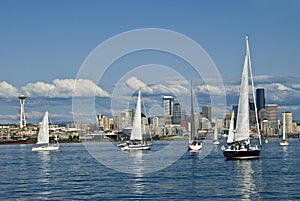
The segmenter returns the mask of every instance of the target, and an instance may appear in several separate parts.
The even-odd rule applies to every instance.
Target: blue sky
[[[38,82],[40,87],[46,87],[58,79],[74,79],[78,72],[83,62],[93,49],[106,40],[122,32],[143,28],[160,28],[173,30],[189,37],[202,46],[212,58],[224,80],[231,79],[240,79],[241,69],[245,49],[244,40],[246,33],[250,38],[250,45],[255,76],[271,76],[273,81],[277,77],[285,81],[286,87],[290,87],[298,93],[299,91],[297,80],[300,75],[299,47],[300,43],[299,31],[300,7],[300,2],[296,0],[284,1],[275,0],[255,1],[160,1],[137,1],[133,0],[123,1],[92,1],[74,0],[66,1],[2,0],[0,4],[0,23],[1,27],[0,36],[0,82],[5,82],[12,86],[12,97],[2,93],[2,98],[12,98],[16,93],[25,91],[30,88],[29,83],[34,84]],[[3,114],[7,115],[16,113],[16,109],[2,108]],[[52,94],[46,97],[56,97]],[[270,98],[272,102],[277,100]],[[287,83],[286,79],[292,81]]]

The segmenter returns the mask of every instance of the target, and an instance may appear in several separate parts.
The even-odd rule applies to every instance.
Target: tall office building
[[[256,103],[258,112],[262,109],[266,108],[265,107],[265,95],[264,90],[263,88],[260,88],[256,89]]]
[[[269,126],[272,130],[272,134],[277,133],[278,133],[278,105],[276,104],[267,104],[266,103],[265,108],[268,112],[268,117],[267,119],[270,124],[270,126]]]
[[[165,115],[172,115],[173,113],[174,98],[171,96],[164,96],[163,98],[164,114]]]
[[[180,124],[181,118],[181,107],[179,103],[175,103],[173,107],[173,111],[172,124]]]
[[[212,119],[212,107],[207,105],[206,106],[202,106],[202,112],[204,115],[209,121],[210,123]]]
[[[292,116],[292,112],[283,112],[282,114],[282,118],[283,120],[283,115],[285,115],[286,131],[286,133],[293,133],[293,127]]]
[[[166,125],[168,125],[172,124],[173,107],[174,103],[174,98],[171,96],[164,96],[163,99],[164,115],[164,120]]]

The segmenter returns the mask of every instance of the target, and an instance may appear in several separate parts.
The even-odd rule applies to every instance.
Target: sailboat
[[[130,142],[121,148],[123,151],[138,150],[150,150],[152,146],[152,144],[148,144],[146,140],[144,138],[143,140],[141,117],[141,90],[139,89],[138,93],[138,97],[137,101],[135,114],[134,119],[133,126],[130,137]]]
[[[194,133],[195,135],[195,131],[194,116],[193,104],[192,87],[192,83],[191,85],[191,131],[189,137],[189,146],[188,148],[190,152],[196,152],[201,150],[202,148],[202,141],[195,138]]]
[[[283,113],[283,133],[282,140],[280,142],[280,146],[288,146],[289,144],[286,139],[286,124],[285,117],[285,113]]]
[[[50,151],[59,150],[59,145],[58,141],[57,136],[55,137],[56,141],[56,143],[54,144],[50,144],[49,141],[49,126],[48,115],[48,111],[46,111],[42,121],[40,125],[40,129],[38,134],[37,143],[32,147],[32,151]]]
[[[215,125],[215,127],[213,139],[213,144],[215,145],[219,145],[220,143],[218,140],[218,134],[217,125]]]
[[[260,132],[257,115],[257,109],[255,99],[254,86],[253,82],[251,62],[250,57],[250,53],[248,41],[248,36],[246,36],[246,52],[243,71],[241,81],[238,107],[237,120],[236,131],[234,135],[232,144],[227,147],[223,146],[222,148],[224,156],[228,159],[244,159],[259,158],[260,153],[261,149],[261,143]],[[258,133],[259,141],[259,146],[251,146],[249,127],[249,99],[248,72],[248,68],[250,69],[250,73],[252,86],[252,91],[255,109],[257,129]]]

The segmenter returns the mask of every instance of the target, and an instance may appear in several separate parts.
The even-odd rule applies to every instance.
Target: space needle
[[[26,126],[25,113],[24,107],[25,101],[26,98],[28,98],[24,95],[20,95],[18,98],[20,99],[20,127],[21,129]]]

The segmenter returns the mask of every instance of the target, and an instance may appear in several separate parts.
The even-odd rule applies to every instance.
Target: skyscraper
[[[209,121],[210,123],[212,119],[212,107],[208,105],[204,106],[202,106],[202,111],[204,115]]]
[[[265,95],[264,90],[263,88],[260,88],[256,89],[256,101],[258,113],[260,110],[265,108]]]
[[[171,115],[173,114],[173,110],[174,98],[171,96],[164,96],[163,98],[164,114],[165,115]]]
[[[269,121],[271,125],[270,126],[274,132],[274,133],[278,133],[278,108],[277,104],[267,104],[266,103],[265,108],[268,112],[268,121]]]
[[[283,120],[283,115],[285,115],[286,127],[286,133],[293,133],[293,127],[292,116],[292,112],[283,112],[282,114],[282,118]]]
[[[181,107],[179,103],[175,103],[173,107],[173,111],[172,124],[180,124],[181,118]]]

